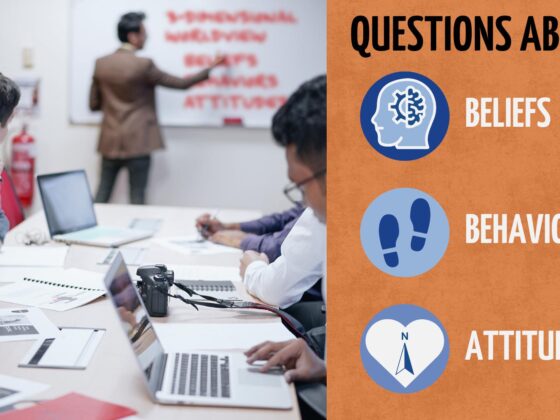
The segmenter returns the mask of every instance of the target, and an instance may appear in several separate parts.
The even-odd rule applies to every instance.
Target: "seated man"
[[[12,119],[15,107],[16,107],[20,97],[20,91],[16,84],[11,80],[0,73],[0,152],[1,152],[3,142],[7,134],[7,125]],[[2,209],[0,200],[0,247],[3,242],[6,234],[9,228],[9,222],[5,214]],[[0,174],[2,173],[3,165],[2,157],[0,154]],[[1,193],[2,181],[0,177],[0,191]]]
[[[290,231],[293,227],[304,210],[304,207],[298,203],[295,206],[286,211],[265,216],[256,220],[238,223],[223,223],[209,214],[202,214],[196,221],[196,226],[202,236],[216,243],[242,249],[243,251],[250,250],[266,254],[269,261],[273,261],[279,257],[281,245]]]
[[[241,264],[240,272],[246,287],[249,292],[264,302],[283,308],[287,308],[299,301],[305,292],[311,288],[323,275],[326,240],[326,232],[324,224],[316,217],[317,213],[309,207],[301,216],[281,246],[281,256],[270,264],[265,254],[248,251],[244,253]],[[273,118],[272,129],[275,140],[286,147],[286,154],[288,161],[296,155],[303,154],[289,169],[289,178],[294,180],[294,172],[299,170],[309,175],[285,188],[284,192],[292,202],[302,202],[305,189],[325,178],[326,150],[325,139],[320,131],[310,134],[307,125],[325,125],[326,121],[312,121],[324,117],[319,111],[312,115],[308,113],[316,111],[318,105],[301,93],[304,99],[298,99],[297,91],[293,99],[280,109]],[[314,323],[303,313],[294,313],[291,308],[288,312],[307,327],[312,328]],[[324,322],[324,316],[315,317],[320,324]],[[320,89],[319,82],[315,80],[315,89]],[[303,312],[310,312],[311,309],[306,307]],[[300,143],[303,151],[298,150]],[[309,105],[311,109],[304,109]]]
[[[253,251],[247,251],[242,258],[241,269],[241,275],[248,292],[257,297],[264,302],[282,308],[286,308],[300,301],[305,292],[312,288],[323,275],[326,240],[326,233],[325,226],[315,217],[312,209],[308,208],[301,215],[281,246],[281,254],[272,264],[264,253],[259,254]]]
[[[324,225],[326,221],[326,77],[318,77],[305,83],[291,96],[283,107],[278,111],[273,120],[273,135],[277,142],[286,148],[289,178],[294,182],[286,191],[299,191],[302,197],[320,223]],[[318,382],[326,380],[326,363],[312,351],[306,342],[302,338],[280,342],[266,342],[255,346],[247,351],[248,363],[253,363],[259,360],[267,360],[266,364],[260,367],[259,371],[266,372],[275,367],[280,366],[285,368],[284,376],[288,382]],[[309,398],[309,389],[298,388],[298,393],[302,406],[302,413],[310,409],[326,418],[326,389],[320,382],[313,391],[316,397],[318,393],[323,398]],[[252,264],[262,261],[259,265],[261,270],[267,270],[266,260],[261,254],[246,252],[243,258],[243,265],[249,271]],[[324,297],[326,297],[326,278],[323,274],[322,288]]]

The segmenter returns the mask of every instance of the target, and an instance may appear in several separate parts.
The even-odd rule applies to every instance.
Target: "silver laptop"
[[[205,351],[186,350],[183,352],[165,353],[122,257],[119,251],[105,278],[105,285],[125,333],[129,340],[134,355],[138,362],[150,394],[154,401],[164,404],[177,404],[271,408],[278,409],[290,409],[292,405],[289,389],[281,372],[267,374],[259,373],[256,368],[248,365],[242,352]],[[185,335],[184,340],[188,343],[189,337]]]
[[[51,238],[54,240],[70,244],[72,243],[105,247],[115,247],[152,236],[153,232],[142,230],[102,226],[98,226],[93,205],[93,201],[85,171],[79,170],[67,172],[43,175],[37,177],[38,185]]]

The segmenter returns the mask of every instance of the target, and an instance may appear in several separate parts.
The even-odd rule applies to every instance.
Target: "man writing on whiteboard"
[[[96,202],[108,202],[110,198],[117,175],[121,168],[126,167],[129,173],[130,201],[134,204],[144,204],[152,151],[165,147],[157,120],[155,100],[155,86],[161,86],[177,89],[186,89],[207,79],[211,70],[224,61],[224,57],[217,57],[210,67],[189,78],[176,77],[159,70],[151,59],[136,56],[135,51],[142,49],[147,38],[146,30],[143,24],[146,14],[130,12],[122,16],[118,24],[118,37],[123,44],[115,53],[97,59],[90,92],[89,106],[92,111],[101,110],[103,114],[98,150],[102,156],[101,180],[96,195]]]

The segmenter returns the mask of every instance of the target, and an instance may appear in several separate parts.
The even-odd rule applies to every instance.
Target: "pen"
[[[211,221],[216,220],[219,213],[219,210],[215,210],[211,216],[209,220],[209,223],[204,224],[200,233],[205,238],[207,238],[209,236],[210,224]]]

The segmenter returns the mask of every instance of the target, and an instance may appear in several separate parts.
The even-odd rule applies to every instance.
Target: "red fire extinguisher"
[[[24,124],[21,133],[15,136],[12,141],[11,175],[16,193],[24,207],[28,207],[32,204],[34,188],[35,158],[35,141],[33,137],[27,133],[27,125]]]

